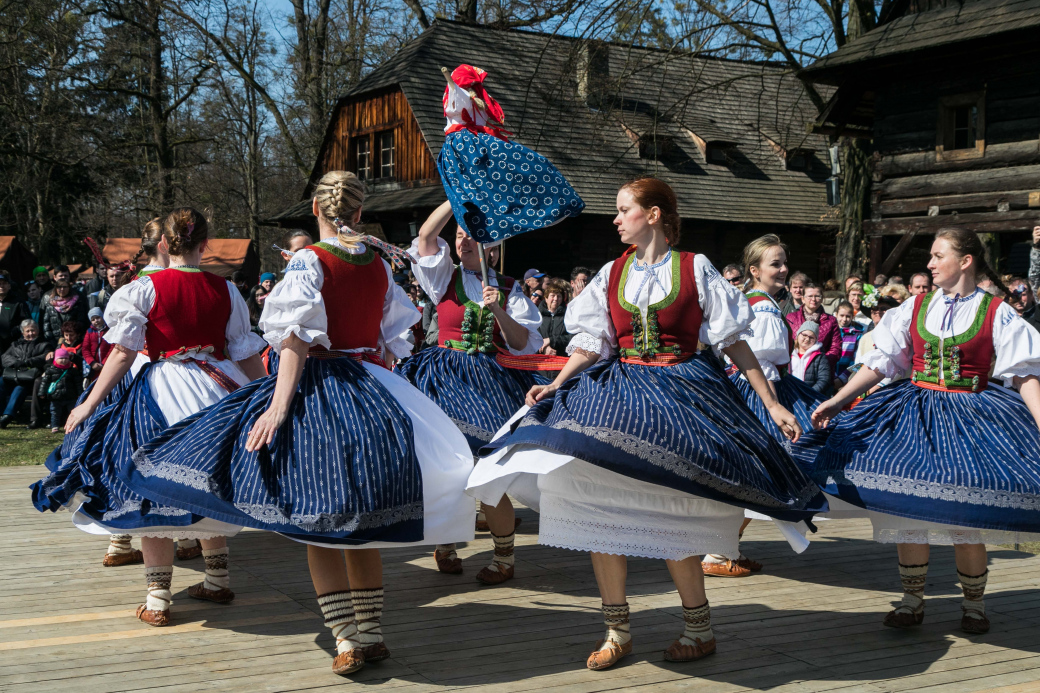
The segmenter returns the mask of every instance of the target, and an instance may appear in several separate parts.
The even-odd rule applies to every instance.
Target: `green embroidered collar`
[[[372,262],[375,257],[375,253],[371,248],[366,246],[365,252],[358,254],[353,254],[348,252],[336,244],[320,241],[314,245],[348,263],[356,265],[366,265]]]

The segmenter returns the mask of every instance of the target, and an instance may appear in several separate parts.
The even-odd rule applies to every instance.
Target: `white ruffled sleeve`
[[[751,326],[754,321],[754,316],[746,297],[735,287],[724,280],[704,254],[697,254],[694,259],[694,270],[699,298],[699,303],[703,313],[699,337],[702,343],[724,349],[741,340],[752,336]]]
[[[514,349],[506,343],[507,348],[512,355],[526,355],[535,354],[542,347],[543,339],[538,331],[541,325],[541,314],[537,307],[523,292],[521,281],[515,281],[505,306],[507,314],[518,323],[527,329],[528,335],[527,341],[522,349]]]
[[[750,307],[755,318],[751,326],[752,334],[746,340],[759,362],[766,379],[775,381],[780,379],[779,366],[789,364],[791,357],[788,348],[787,328],[786,323],[779,309],[767,300],[763,300]]]
[[[384,300],[382,317],[380,325],[380,336],[386,348],[398,358],[404,358],[410,354],[413,346],[406,337],[411,335],[410,328],[421,319],[422,315],[402,288],[393,281],[392,272],[388,263],[380,257],[387,275],[388,285]]]
[[[229,282],[227,284],[231,301],[231,311],[225,334],[227,345],[228,357],[233,361],[241,361],[261,352],[266,345],[265,340],[251,330],[248,307],[241,294],[235,286]]]
[[[267,296],[259,324],[265,339],[279,353],[283,342],[290,334],[294,334],[307,344],[329,348],[331,344],[327,333],[328,321],[321,291],[324,279],[319,259],[313,251],[304,248],[296,253],[285,270],[284,277]]]
[[[414,239],[408,252],[412,259],[412,271],[419,285],[435,305],[439,303],[447,291],[454,269],[448,245],[442,238],[437,237],[438,251],[435,255],[421,257],[418,252],[418,239]]]
[[[1001,303],[996,312],[993,330],[993,336],[995,352],[995,360],[993,368],[993,377],[1002,379],[1005,386],[1012,387],[1014,377],[1040,376],[1040,334],[1010,306],[1006,303]]]
[[[614,260],[606,264],[567,307],[565,315],[565,330],[574,335],[567,347],[567,354],[571,355],[578,349],[599,354],[601,359],[610,358],[615,352],[617,345],[616,333],[610,316],[607,295],[609,277]]]
[[[863,354],[862,362],[865,367],[872,368],[886,378],[894,380],[905,376],[912,367],[913,348],[910,333],[910,327],[914,313],[915,301],[907,300],[897,308],[888,310],[873,331],[874,348]]]
[[[122,287],[112,294],[105,310],[105,321],[109,326],[103,337],[108,342],[135,351],[141,351],[145,346],[146,327],[149,313],[154,304],[156,294],[154,286],[148,277],[142,277]]]

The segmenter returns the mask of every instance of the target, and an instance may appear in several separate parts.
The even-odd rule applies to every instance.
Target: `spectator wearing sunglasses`
[[[1008,302],[1022,318],[1036,329],[1040,331],[1040,313],[1037,309],[1035,297],[1031,288],[1026,280],[1020,277],[1011,277],[1006,283],[1009,293],[1007,297]]]
[[[743,291],[743,276],[744,272],[742,266],[738,264],[729,264],[723,268],[722,273],[723,278],[732,285]]]
[[[530,297],[531,301],[541,310],[544,300],[544,294],[542,288],[532,290]]]

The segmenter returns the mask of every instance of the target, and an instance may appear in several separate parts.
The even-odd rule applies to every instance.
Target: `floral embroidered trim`
[[[916,497],[1001,508],[1010,508],[1036,511],[1040,510],[1040,496],[993,489],[968,488],[968,487],[853,470],[847,470],[844,483],[867,489]]]
[[[490,442],[495,432],[488,431],[465,421],[452,418],[452,421],[460,430],[464,434],[472,437],[484,442]]]
[[[136,469],[142,476],[159,478],[202,491],[211,491],[215,488],[210,482],[209,475],[205,473],[187,466],[170,463],[157,464],[153,462],[143,453],[143,449],[139,448],[133,455],[133,461]]]
[[[874,540],[879,543],[918,544],[952,545],[961,544],[1009,544],[1030,542],[1040,539],[1039,534],[997,530],[944,529],[934,528],[912,529],[895,529],[875,528],[874,533]]]
[[[601,359],[605,360],[611,358],[613,350],[607,340],[599,338],[587,333],[577,333],[571,340],[567,347],[567,354],[571,355],[577,351],[581,351],[588,354],[598,354]]]
[[[423,502],[419,501],[380,510],[356,513],[287,514],[279,508],[272,505],[262,504],[235,504],[236,508],[250,517],[267,524],[277,524],[311,533],[351,532],[378,527],[382,527],[410,520],[423,520]]]
[[[749,326],[743,330],[724,339],[717,343],[715,347],[721,350],[729,347],[739,341],[745,341],[754,336],[753,329]]]

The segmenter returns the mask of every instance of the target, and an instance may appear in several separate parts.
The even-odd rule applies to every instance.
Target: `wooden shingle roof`
[[[910,54],[947,49],[952,50],[971,50],[966,44],[973,41],[991,40],[996,37],[1011,34],[1021,35],[1025,40],[1036,41],[1037,31],[1040,27],[1040,0],[964,0],[964,2],[951,2],[948,7],[903,16],[873,30],[814,63],[799,74],[802,78],[819,83],[839,85],[850,68],[865,66],[868,62],[880,65],[905,61]]]
[[[502,105],[514,139],[550,158],[584,198],[589,213],[614,215],[616,187],[628,179],[649,174],[665,179],[677,191],[682,217],[695,219],[825,226],[833,225],[833,210],[826,206],[823,182],[829,169],[816,157],[810,171],[789,171],[763,131],[775,133],[782,147],[824,151],[827,141],[805,131],[817,112],[800,82],[787,69],[772,63],[733,61],[617,44],[593,44],[600,65],[609,64],[606,76],[601,69],[590,100],[579,94],[579,75],[589,60],[590,43],[571,38],[516,30],[506,31],[440,20],[344,95],[342,103],[382,89],[401,88],[434,157],[444,140],[441,98],[445,83],[439,69],[469,62],[490,72],[485,87]],[[728,164],[709,163],[700,148],[706,142],[719,142],[727,147]]]

